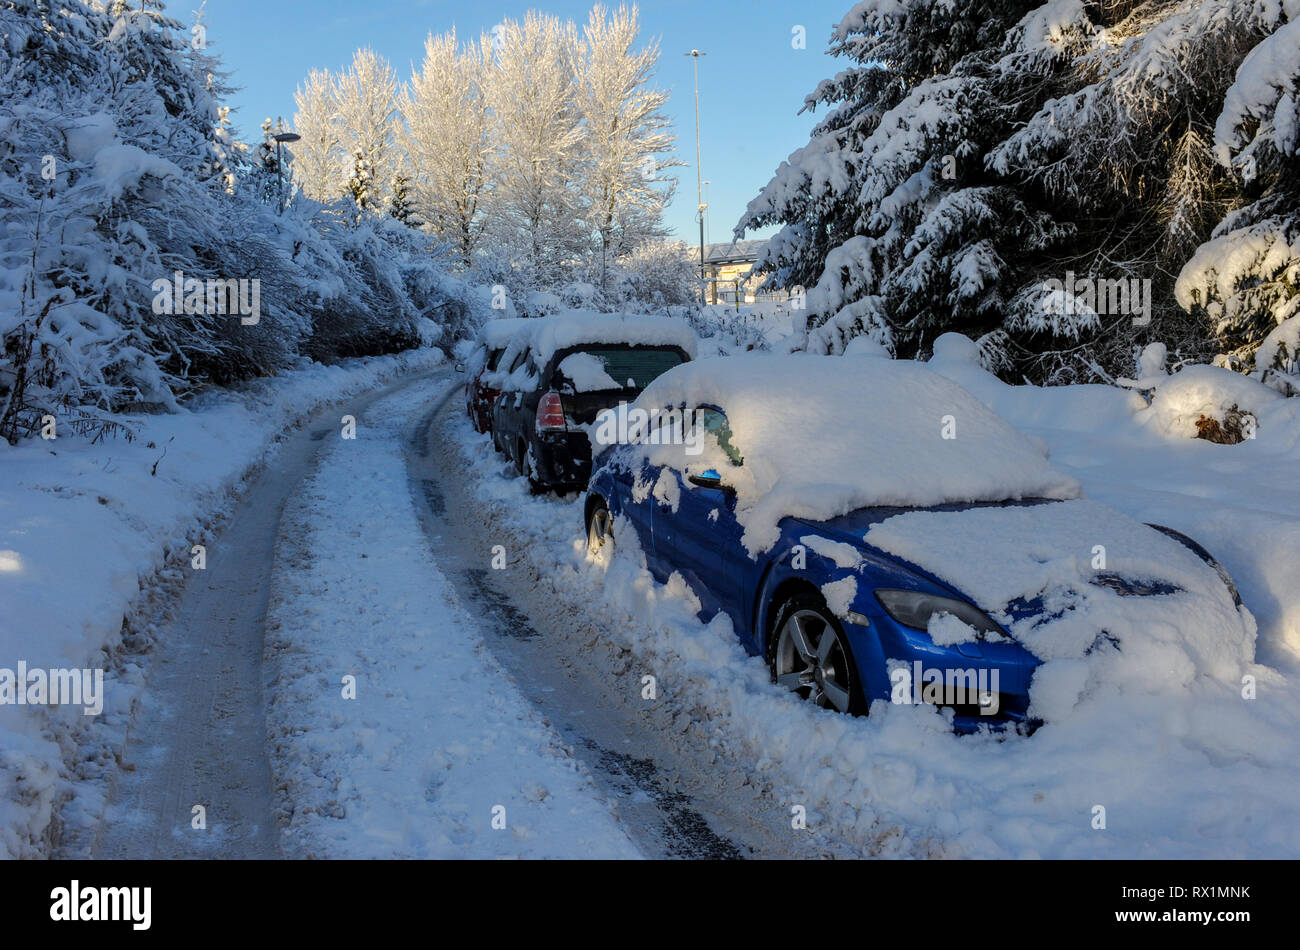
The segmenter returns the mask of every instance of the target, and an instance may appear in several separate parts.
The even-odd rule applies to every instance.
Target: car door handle
[[[700,475],[691,475],[687,478],[692,484],[702,488],[717,490],[727,494],[734,494],[735,490],[733,487],[723,484],[720,478],[716,478]]]

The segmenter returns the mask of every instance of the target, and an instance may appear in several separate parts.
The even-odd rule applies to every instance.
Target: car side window
[[[711,406],[699,406],[696,411],[696,423],[715,438],[718,444],[726,454],[733,465],[739,466],[743,465],[743,458],[734,445],[732,431],[726,416],[721,410]]]
[[[504,368],[502,383],[503,390],[514,393],[519,392],[525,388],[522,378],[525,374],[519,371],[524,366],[530,355],[528,347],[522,347],[516,350],[512,348],[507,350],[501,364]]]

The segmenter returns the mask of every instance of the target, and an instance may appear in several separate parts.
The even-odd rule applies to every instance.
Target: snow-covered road
[[[383,394],[420,384],[419,378],[321,410],[287,439],[271,463],[247,489],[223,531],[208,545],[206,570],[193,573],[166,626],[160,632],[141,706],[130,727],[109,805],[90,849],[93,856],[111,858],[191,857],[274,857],[280,852],[272,807],[272,781],[267,754],[263,670],[263,634],[273,558],[285,501],[315,464],[326,439],[338,437],[340,413],[359,414]],[[85,843],[76,838],[64,843],[72,855]]]
[[[703,731],[688,735],[685,726],[708,716],[690,716],[666,702],[660,687],[652,696],[643,677],[653,671],[636,666],[631,653],[617,646],[609,626],[621,622],[596,601],[559,595],[519,547],[519,535],[503,529],[481,501],[478,473],[468,469],[456,444],[464,418],[459,390],[415,425],[408,458],[411,484],[434,558],[482,629],[489,653],[539,712],[609,800],[627,832],[645,856],[710,858],[793,857],[822,853],[819,837],[792,831],[787,805],[772,798],[770,787],[753,779],[750,759],[721,753]],[[568,504],[532,499],[571,528]],[[505,558],[493,565],[494,549]]]
[[[159,641],[143,703],[130,730],[110,804],[89,852],[97,857],[736,857],[806,855],[810,839],[792,835],[782,813],[748,777],[745,762],[726,763],[704,743],[683,742],[664,707],[646,701],[624,658],[595,645],[603,637],[586,611],[544,596],[522,558],[508,553],[506,570],[491,569],[496,540],[474,501],[456,450],[439,444],[459,407],[460,378],[439,371],[328,408],[292,438],[248,491],[209,551],[208,567],[186,586]],[[343,414],[356,417],[356,439],[342,438]]]

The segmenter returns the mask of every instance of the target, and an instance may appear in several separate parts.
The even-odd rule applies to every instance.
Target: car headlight
[[[909,590],[881,589],[875,591],[875,596],[890,617],[907,626],[921,630],[927,630],[932,616],[947,613],[970,626],[980,633],[1002,635],[1002,629],[983,612],[966,601]]]

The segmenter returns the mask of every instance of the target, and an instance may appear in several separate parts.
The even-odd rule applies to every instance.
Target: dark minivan
[[[647,385],[671,368],[693,359],[697,345],[693,331],[682,322],[656,317],[573,313],[531,321],[515,335],[488,382],[501,390],[492,408],[492,433],[495,446],[512,461],[518,473],[527,477],[534,491],[585,488],[591,472],[593,455],[590,433],[600,411],[633,402]]]

